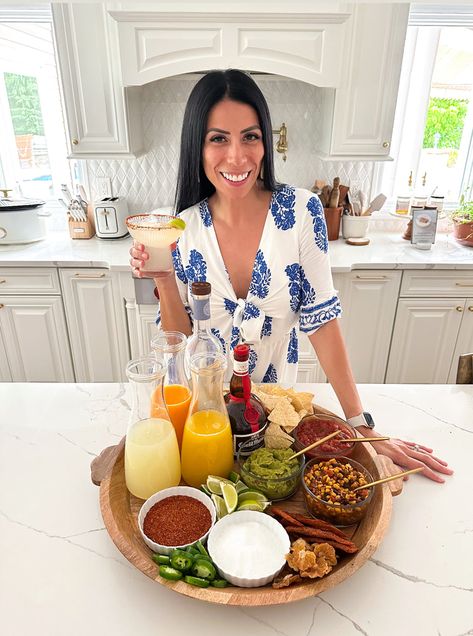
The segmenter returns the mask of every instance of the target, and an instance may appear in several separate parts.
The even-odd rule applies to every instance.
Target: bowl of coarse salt
[[[219,520],[210,531],[207,544],[208,551],[221,576],[234,585],[241,587],[257,587],[265,585],[271,582],[281,570],[286,562],[285,557],[290,551],[290,538],[286,531],[280,523],[265,513],[253,511],[239,511],[228,515]]]

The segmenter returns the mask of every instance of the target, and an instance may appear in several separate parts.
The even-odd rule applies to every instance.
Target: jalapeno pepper
[[[153,553],[152,558],[158,565],[170,565],[170,560],[169,556],[165,555],[158,554],[154,554]]]
[[[167,565],[159,565],[159,575],[163,578],[168,580],[175,581],[182,579],[183,575],[182,573],[174,568]]]
[[[205,556],[209,556],[209,555],[206,549],[202,543],[201,541],[197,541],[195,544],[196,547],[201,554]]]
[[[182,572],[185,572],[190,570],[193,564],[193,557],[188,553],[182,550],[175,549],[171,552],[170,557],[170,565],[174,568]]]
[[[210,582],[211,586],[218,588],[223,588],[228,586],[228,581],[224,579],[215,579]]]
[[[191,585],[197,586],[198,587],[205,588],[209,586],[210,585],[210,581],[205,579],[193,576],[187,575],[184,578],[185,582]]]
[[[186,552],[194,556],[198,555],[201,556],[201,554],[198,549],[193,546],[195,545],[191,545],[186,548]]]
[[[205,579],[210,581],[216,578],[216,569],[212,562],[204,558],[197,558],[194,563],[192,567],[192,575],[196,576],[196,577]]]

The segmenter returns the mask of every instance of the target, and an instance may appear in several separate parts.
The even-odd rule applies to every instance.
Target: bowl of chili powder
[[[292,435],[295,439],[294,448],[298,451],[303,449],[322,438],[337,430],[340,431],[339,435],[329,440],[317,447],[304,453],[307,460],[316,458],[323,459],[328,459],[333,457],[348,456],[352,453],[355,445],[353,442],[344,442],[343,439],[351,439],[357,436],[354,428],[342,419],[337,417],[323,414],[309,414],[302,418],[296,428],[292,431]]]
[[[169,555],[172,550],[177,548],[183,549],[198,541],[205,542],[211,528],[216,520],[216,513],[215,508],[211,500],[206,494],[195,488],[184,486],[178,486],[165,489],[154,494],[142,505],[138,517],[138,526],[143,539],[150,549],[160,554]]]

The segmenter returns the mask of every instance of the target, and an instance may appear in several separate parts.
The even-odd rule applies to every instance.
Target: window
[[[21,8],[0,14],[0,128],[1,132],[0,149],[0,187],[16,189],[16,195],[34,198],[49,199],[60,196],[60,183],[71,183],[71,167],[68,161],[65,132],[55,60],[51,18],[49,8],[34,9]]]
[[[454,204],[473,181],[473,7],[431,7],[424,5],[411,9],[410,21],[407,34],[393,134],[392,153],[395,162],[380,167],[381,179],[381,189],[387,194],[393,196],[409,192],[424,195],[435,194],[445,196],[445,201]]]

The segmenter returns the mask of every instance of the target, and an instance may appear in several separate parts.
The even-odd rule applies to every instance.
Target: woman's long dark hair
[[[272,130],[270,115],[267,103],[260,89],[252,78],[245,72],[235,69],[222,71],[211,71],[201,78],[194,87],[188,99],[184,115],[181,137],[180,155],[175,202],[175,208],[177,213],[197,203],[215,192],[215,188],[207,178],[202,165],[202,152],[206,131],[209,112],[215,104],[226,98],[249,105],[256,111],[261,129],[264,148],[263,167],[263,182],[265,190],[274,191],[277,185],[274,176]]]

